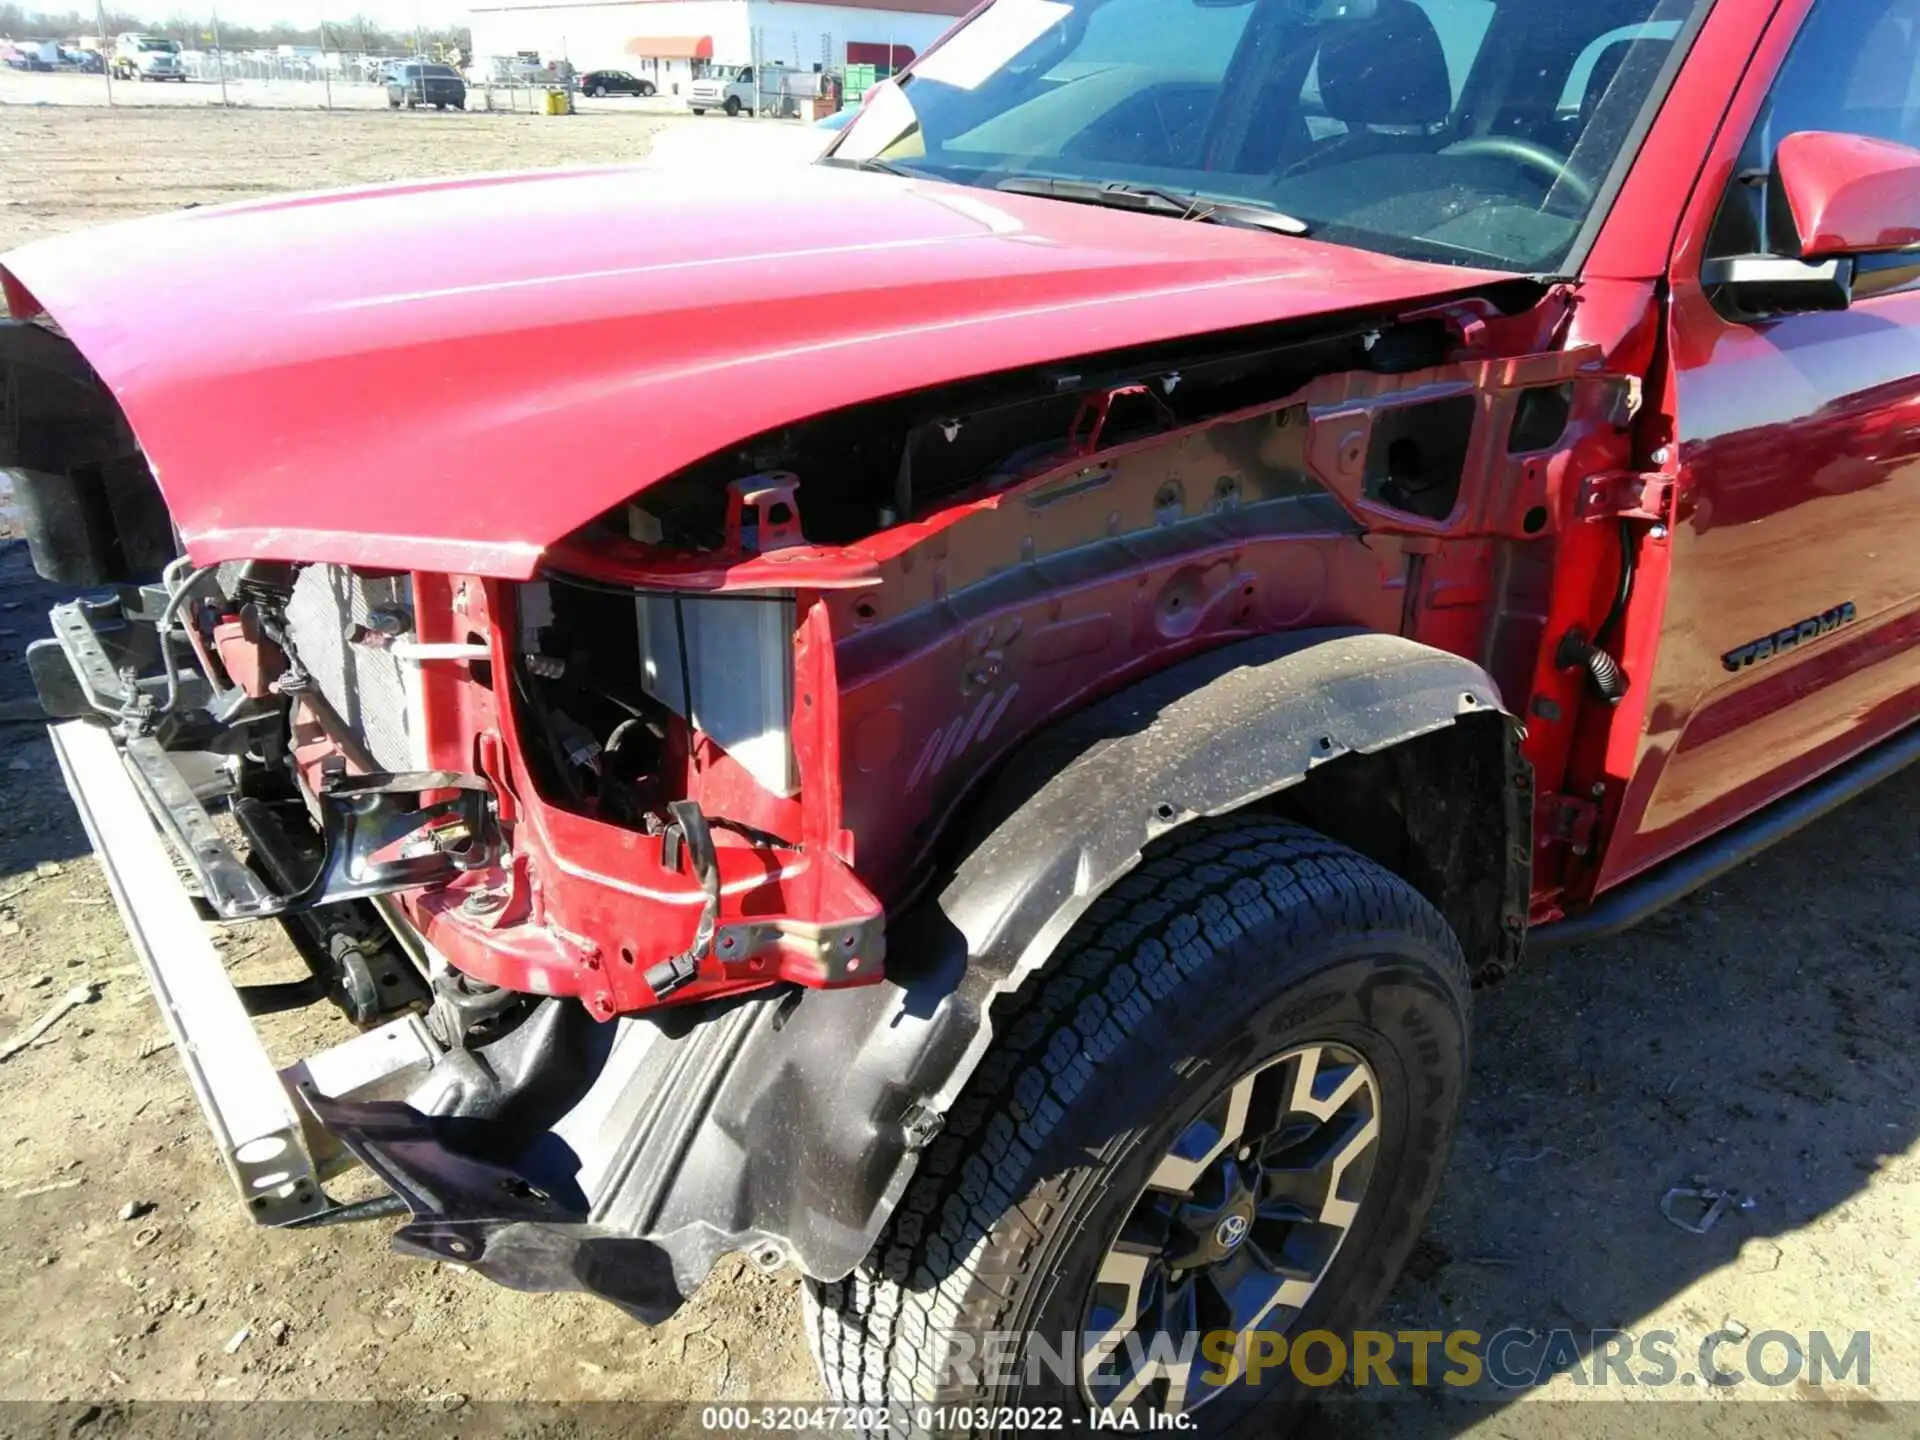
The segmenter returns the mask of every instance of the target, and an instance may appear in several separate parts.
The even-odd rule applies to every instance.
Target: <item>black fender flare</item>
[[[1317,768],[1349,756],[1384,752],[1472,717],[1505,715],[1496,683],[1472,661],[1398,636],[1351,629],[1291,632],[1231,645],[1154,675],[1036,738],[1008,765],[975,826],[979,836],[940,893],[937,910],[958,935],[968,959],[959,994],[983,1016],[958,1066],[926,1103],[944,1114],[992,1042],[991,1004],[1043,966],[1091,903],[1137,864],[1150,844],[1190,821],[1240,810],[1302,782]]]

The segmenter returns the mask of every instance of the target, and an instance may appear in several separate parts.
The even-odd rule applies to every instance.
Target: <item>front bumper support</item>
[[[244,1206],[258,1223],[284,1225],[321,1212],[328,1203],[319,1182],[347,1158],[317,1123],[307,1119],[290,1086],[309,1085],[319,1092],[345,1096],[388,1094],[424,1072],[441,1053],[417,1017],[407,1017],[353,1038],[281,1071],[273,1065],[156,828],[110,731],[88,722],[70,721],[49,727],[54,751],[188,1076]]]

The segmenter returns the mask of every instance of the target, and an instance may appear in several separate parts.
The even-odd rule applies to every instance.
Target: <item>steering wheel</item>
[[[1539,143],[1516,136],[1502,135],[1486,135],[1466,139],[1446,146],[1438,152],[1443,155],[1484,156],[1510,161],[1546,176],[1552,185],[1561,187],[1583,207],[1592,205],[1596,197],[1594,184],[1571,168],[1570,159]]]

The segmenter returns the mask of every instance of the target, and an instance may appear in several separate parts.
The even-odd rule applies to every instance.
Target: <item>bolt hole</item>
[[[766,513],[766,520],[769,525],[776,526],[783,526],[791,522],[794,517],[794,513],[790,505],[783,502],[778,502],[769,507]]]
[[[809,693],[805,693],[802,698],[804,706],[810,708],[814,702],[813,696]]]
[[[1535,506],[1526,511],[1522,523],[1524,532],[1531,535],[1540,533],[1545,527],[1549,519],[1547,510],[1541,506]]]
[[[1155,816],[1163,821],[1170,821],[1175,817],[1176,811],[1174,806],[1167,802],[1162,802],[1155,807]]]
[[[863,599],[855,603],[854,609],[855,617],[862,621],[872,621],[878,614],[877,606],[870,600]]]
[[[633,951],[630,947],[622,946],[620,952],[620,956],[622,963],[630,967],[635,964],[635,956]]]
[[[468,1255],[471,1247],[466,1241],[459,1239],[449,1239],[446,1247],[451,1254],[462,1256]]]
[[[1324,752],[1331,751],[1334,747],[1334,742],[1332,738],[1328,736],[1321,736],[1316,743],[1319,750]]]
[[[1469,708],[1477,706],[1478,702],[1477,697],[1473,694],[1468,692],[1462,694],[1462,704]]]

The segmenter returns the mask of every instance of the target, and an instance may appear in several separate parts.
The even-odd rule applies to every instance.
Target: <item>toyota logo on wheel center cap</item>
[[[1224,1217],[1217,1225],[1215,1235],[1217,1245],[1224,1250],[1231,1250],[1237,1247],[1245,1238],[1250,1228],[1250,1221],[1244,1214],[1235,1213]]]

